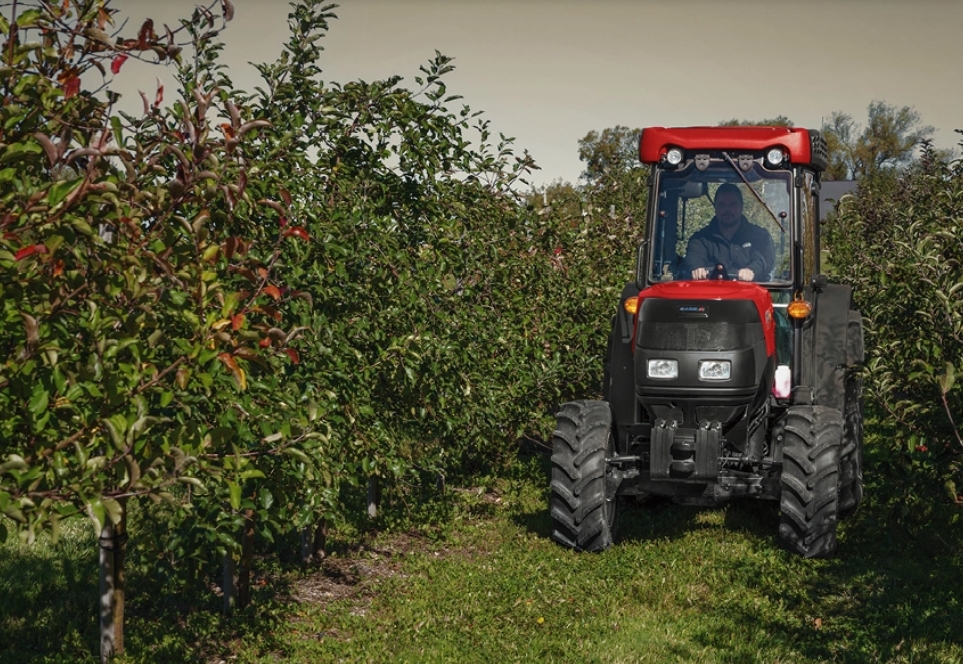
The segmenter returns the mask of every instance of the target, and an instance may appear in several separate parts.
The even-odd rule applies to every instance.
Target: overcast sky
[[[841,110],[864,122],[868,103],[874,100],[917,108],[925,124],[934,125],[937,146],[956,147],[958,135],[952,130],[963,127],[963,0],[944,0],[566,0],[343,0],[324,44],[323,76],[328,81],[371,80],[399,74],[409,81],[437,50],[455,58],[456,69],[448,78],[448,90],[476,110],[484,110],[494,129],[516,138],[517,147],[529,149],[542,169],[532,178],[537,185],[559,178],[574,182],[581,172],[576,142],[589,131],[622,124],[630,127],[712,125],[730,118],[757,119],[786,115],[798,126],[818,128],[833,110]],[[259,81],[251,62],[274,61],[287,37],[288,3],[277,0],[234,0],[237,15],[226,31],[224,56],[236,85],[251,90]],[[196,3],[189,0],[115,0],[113,6],[135,26],[148,15],[158,24],[186,17]],[[153,72],[126,65],[117,82],[153,92]],[[139,108],[139,97],[132,92],[126,97]]]

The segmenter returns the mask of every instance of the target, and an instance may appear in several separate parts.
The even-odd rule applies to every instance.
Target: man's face
[[[743,210],[743,206],[739,196],[733,193],[724,191],[716,196],[714,203],[716,216],[721,226],[727,228],[737,226],[740,222]]]

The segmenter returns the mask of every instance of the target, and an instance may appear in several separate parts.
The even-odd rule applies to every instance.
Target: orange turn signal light
[[[637,314],[638,308],[638,297],[630,297],[624,301],[623,306],[625,311],[633,315]]]
[[[812,312],[813,307],[809,302],[803,299],[796,299],[789,304],[787,308],[787,313],[790,318],[797,319],[806,319]]]

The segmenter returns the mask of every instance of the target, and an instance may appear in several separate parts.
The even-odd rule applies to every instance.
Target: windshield
[[[699,279],[731,279],[781,285],[790,281],[790,239],[789,235],[791,176],[786,170],[768,170],[758,161],[751,162],[751,167],[744,171],[732,161],[725,159],[712,159],[704,170],[698,170],[694,161],[676,171],[660,171],[658,175],[658,207],[655,219],[650,281],[663,281]]]

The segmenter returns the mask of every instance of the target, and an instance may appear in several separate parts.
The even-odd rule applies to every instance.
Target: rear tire
[[[839,500],[838,512],[841,518],[845,518],[855,513],[863,498],[863,423],[862,378],[856,365],[862,363],[864,354],[861,319],[858,312],[851,311],[847,335],[847,376],[845,382],[845,402],[843,440],[840,459]]]
[[[857,393],[861,392],[861,378],[855,378],[853,387],[847,386],[847,400],[840,465],[839,505],[838,510],[841,518],[846,518],[854,514],[863,500],[863,412],[861,398],[850,402],[848,396],[851,389]]]
[[[603,401],[579,401],[564,404],[557,418],[557,425],[552,437],[553,446],[550,507],[552,523],[552,538],[561,545],[579,551],[597,552],[607,549],[614,543],[618,501],[614,495],[608,497],[606,482],[606,455],[612,453],[613,447],[611,430],[612,420],[609,405]]]
[[[779,540],[789,550],[807,558],[831,558],[837,547],[836,535],[839,489],[839,456],[843,427],[842,414],[836,409],[824,406],[797,406],[789,409],[786,414],[781,485]]]

